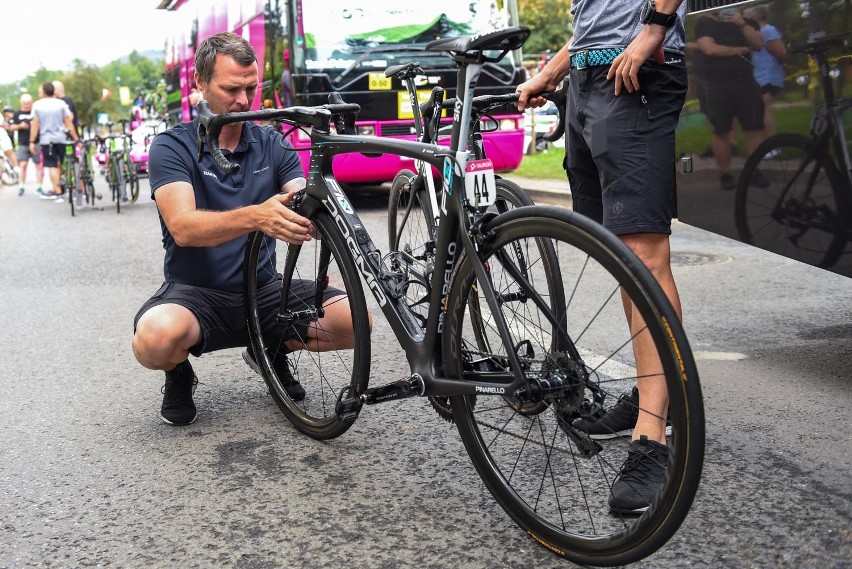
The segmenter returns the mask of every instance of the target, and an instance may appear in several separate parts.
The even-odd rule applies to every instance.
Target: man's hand
[[[310,240],[315,231],[309,219],[297,214],[287,206],[292,202],[295,196],[295,191],[276,195],[258,206],[258,228],[266,235],[297,245]]]
[[[623,88],[631,93],[639,89],[638,74],[641,67],[652,55],[657,63],[663,64],[665,60],[662,45],[666,31],[665,27],[655,24],[645,24],[637,36],[632,40],[623,53],[618,56],[612,63],[607,74],[607,80],[615,79],[615,96],[619,95]]]

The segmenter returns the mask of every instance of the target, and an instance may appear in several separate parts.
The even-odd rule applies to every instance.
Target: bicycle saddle
[[[452,38],[445,38],[433,41],[427,44],[424,49],[430,51],[462,53],[467,53],[488,50],[514,50],[520,48],[531,34],[530,29],[523,27],[510,27],[481,34]]]

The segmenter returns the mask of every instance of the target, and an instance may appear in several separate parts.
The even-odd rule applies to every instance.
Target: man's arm
[[[71,137],[75,142],[79,140],[76,130],[73,123],[73,113],[68,112],[70,113],[65,115],[64,124],[68,132]]]
[[[39,120],[37,115],[32,115],[32,119],[30,125],[30,140],[29,144],[31,147],[35,147],[35,140],[39,134],[40,124]]]
[[[611,65],[607,75],[607,80],[615,80],[614,92],[618,96],[623,88],[631,93],[640,88],[638,81],[638,73],[642,65],[651,57],[661,64],[665,61],[662,46],[667,29],[661,25],[648,23],[643,25],[638,35],[632,40],[623,53],[618,56]],[[665,14],[673,14],[678,10],[683,0],[655,0],[655,11]]]
[[[155,200],[164,222],[178,245],[184,247],[209,247],[218,245],[258,230],[270,236],[296,245],[310,239],[309,233],[311,225],[309,220],[297,214],[286,206],[292,201],[295,191],[305,186],[305,178],[296,178],[283,186],[284,193],[275,195],[261,204],[248,206],[224,212],[200,210],[196,208],[195,196],[192,186],[185,182],[175,182],[163,185],[155,191]]]
[[[516,107],[522,112],[526,107],[540,107],[546,103],[546,99],[540,97],[529,99],[530,95],[545,92],[554,91],[569,73],[570,69],[570,48],[571,42],[570,39],[545,66],[541,71],[517,87],[519,94],[519,100]]]
[[[746,55],[751,53],[751,48],[747,46],[733,46],[718,44],[710,36],[702,36],[696,40],[696,45],[701,52],[709,56],[718,57],[731,57],[739,55]]]

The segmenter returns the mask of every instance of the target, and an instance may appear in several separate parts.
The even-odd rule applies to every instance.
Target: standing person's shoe
[[[39,197],[42,199],[51,200],[55,200],[57,194],[53,193],[54,192],[43,191],[39,191]]]
[[[286,355],[281,354],[273,359],[273,366],[283,387],[293,401],[301,401],[305,398],[306,392],[299,382],[293,376]],[[252,347],[249,346],[242,354],[244,360],[258,375],[262,375],[259,365],[255,360]]]
[[[607,411],[605,415],[596,421],[585,418],[580,418],[574,421],[573,426],[578,429],[589,433],[591,439],[598,440],[605,440],[632,435],[638,417],[639,407],[638,389],[634,386],[629,396],[625,394],[621,395],[615,405]]]
[[[723,190],[728,191],[732,191],[736,189],[736,184],[734,179],[732,175],[725,173],[720,178],[720,183]]]
[[[769,180],[764,176],[760,170],[754,170],[751,177],[750,184],[756,187],[761,188],[767,188],[770,184]]]
[[[161,408],[161,417],[163,421],[171,425],[179,426],[191,424],[197,417],[197,411],[193,399],[193,394],[196,388],[198,380],[191,365],[188,360],[176,366],[173,370],[165,372],[165,383],[162,390],[164,396]]]
[[[588,433],[592,440],[605,440],[632,435],[638,418],[639,410],[639,400],[638,389],[634,386],[630,394],[621,395],[615,405],[607,411],[605,415],[596,420],[587,418],[579,418],[574,421],[573,426],[578,429]],[[671,424],[667,419],[665,435],[671,435]]]
[[[26,190],[24,186],[20,187],[18,193],[18,197],[19,197],[23,196]]]
[[[640,439],[631,443],[628,449],[628,456],[613,484],[608,502],[610,508],[613,513],[623,515],[637,515],[645,512],[657,495],[664,482],[669,452],[669,447],[648,439],[643,435]]]

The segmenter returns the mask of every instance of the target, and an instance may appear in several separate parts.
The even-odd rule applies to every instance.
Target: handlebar
[[[197,104],[199,126],[197,134],[198,152],[198,161],[202,161],[204,143],[209,144],[211,156],[218,167],[226,174],[234,174],[240,170],[240,165],[230,161],[224,156],[219,143],[219,136],[223,128],[229,124],[248,121],[279,121],[302,126],[309,126],[328,133],[333,120],[339,133],[350,133],[354,124],[354,115],[360,111],[360,105],[343,103],[338,93],[330,93],[330,104],[313,107],[296,106],[287,108],[214,114],[204,99]]]
[[[553,132],[543,137],[549,142],[554,142],[563,136],[565,128],[568,81],[568,77],[566,77],[561,88],[555,91],[539,93],[534,97],[542,97],[553,102],[557,108],[559,120],[557,125]],[[501,105],[518,103],[519,93],[515,92],[501,95],[482,95],[473,98],[472,102],[475,120],[486,114],[492,109]],[[437,98],[435,92],[436,88],[428,101],[420,105],[421,115],[425,117],[435,117],[436,105]],[[441,102],[440,109],[452,109],[456,103],[456,98],[451,98]],[[434,124],[430,121],[428,128],[433,128]]]

